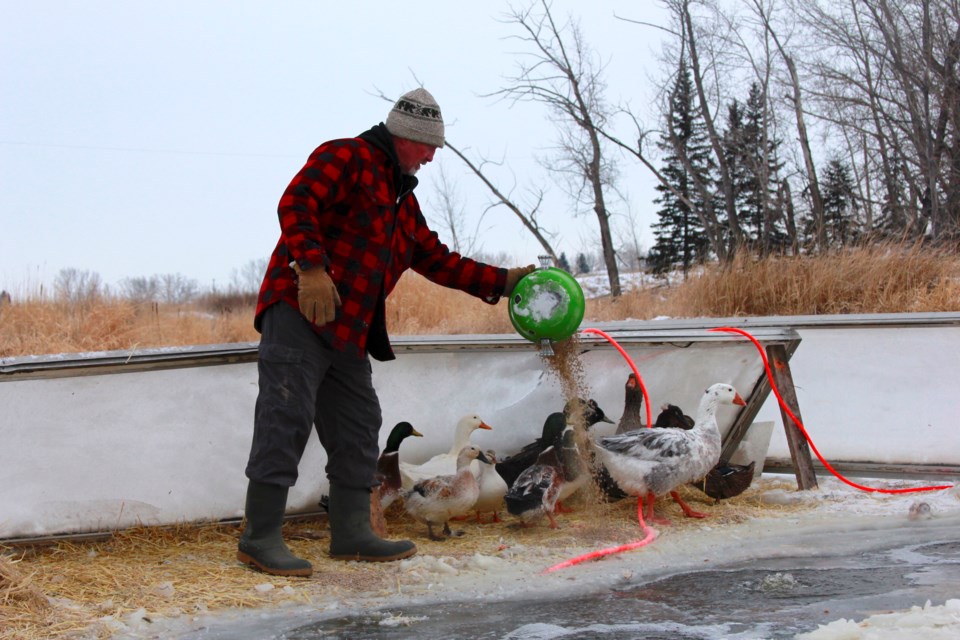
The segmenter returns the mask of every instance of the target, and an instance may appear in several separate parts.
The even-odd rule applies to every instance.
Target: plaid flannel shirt
[[[428,226],[412,191],[418,180],[400,174],[391,137],[381,123],[357,138],[328,141],[315,150],[282,195],[278,210],[281,234],[269,262],[259,295],[254,324],[259,331],[262,312],[275,303],[284,302],[298,309],[296,275],[290,264],[294,260],[303,269],[326,267],[337,288],[342,303],[333,322],[313,329],[334,348],[361,356],[368,352],[378,360],[394,359],[385,327],[385,300],[405,270],[411,268],[437,284],[463,291],[494,305],[504,290],[507,270],[468,259],[449,249]]]

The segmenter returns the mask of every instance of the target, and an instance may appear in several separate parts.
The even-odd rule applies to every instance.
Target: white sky
[[[0,0],[0,177],[0,288],[29,294],[66,267],[95,272],[110,286],[127,277],[180,273],[204,286],[229,284],[238,269],[269,254],[277,239],[276,206],[282,191],[312,149],[326,139],[354,135],[383,120],[390,106],[375,93],[398,95],[422,82],[438,99],[448,125],[448,139],[475,157],[504,158],[506,167],[495,175],[506,191],[516,182],[543,185],[551,191],[540,220],[560,233],[554,247],[570,255],[598,244],[594,214],[575,217],[570,203],[536,163],[553,141],[553,130],[542,105],[507,105],[480,96],[506,86],[505,78],[515,71],[518,27],[498,22],[509,7],[506,2],[339,3],[299,0],[276,3],[215,0],[126,2],[106,0],[12,2]],[[579,18],[587,41],[607,63],[608,101],[628,103],[651,124],[657,31],[619,20],[614,15],[662,23],[663,13],[656,2],[555,0],[554,16]],[[489,253],[506,252],[519,263],[534,262],[540,247],[507,210],[499,208],[485,217],[479,249]],[[650,247],[654,214],[652,180],[636,161],[624,158],[622,188],[628,192],[641,243]],[[475,224],[489,200],[488,193],[450,151],[437,155]],[[439,169],[432,165],[421,171],[420,197],[429,220]],[[628,218],[615,219],[621,236]],[[617,131],[630,140],[627,123]]]

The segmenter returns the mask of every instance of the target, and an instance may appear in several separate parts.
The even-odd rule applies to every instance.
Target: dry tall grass
[[[588,300],[585,320],[597,322],[659,317],[714,317],[960,311],[960,256],[935,250],[883,245],[816,257],[775,257],[759,260],[743,255],[727,266],[708,265],[702,273],[674,286],[644,286],[630,290],[617,299],[604,297]],[[106,300],[76,305],[30,298],[0,306],[0,357],[43,354],[257,341],[259,337],[252,326],[253,304],[241,304],[194,306],[151,304],[139,305],[123,300]],[[513,333],[505,303],[489,306],[459,291],[436,286],[410,271],[400,281],[387,306],[389,331],[394,335]]]

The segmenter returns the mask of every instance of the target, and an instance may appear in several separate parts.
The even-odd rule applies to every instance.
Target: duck
[[[746,465],[733,464],[722,458],[702,479],[689,483],[715,500],[715,504],[719,504],[721,500],[735,497],[741,494],[752,484],[755,468],[755,460]]]
[[[492,513],[492,523],[500,523],[499,511],[503,507],[505,495],[509,488],[503,477],[496,471],[497,456],[495,450],[490,449],[482,451],[488,462],[480,465],[478,478],[479,496],[473,508],[476,513],[476,523],[482,523],[481,513]]]
[[[436,455],[422,463],[417,464],[400,461],[399,466],[403,490],[410,490],[417,481],[442,475],[450,475],[456,473],[457,458],[462,449],[470,445],[471,434],[478,429],[485,430],[493,430],[476,414],[468,414],[460,418],[455,428],[453,442],[448,452]]]
[[[641,415],[643,399],[642,391],[636,374],[630,372],[624,385],[625,391],[624,408],[616,428],[615,435],[619,435],[645,427]],[[608,502],[616,502],[628,496],[617,484],[603,464],[597,460],[594,453],[592,472],[594,481],[604,499]]]
[[[524,446],[516,453],[495,464],[495,470],[504,481],[508,487],[512,487],[522,472],[527,468],[535,464],[539,455],[548,447],[554,445],[562,434],[567,425],[567,418],[563,412],[553,412],[547,416],[543,424],[540,437]]]
[[[563,505],[563,501],[571,497],[591,481],[591,477],[576,441],[576,434],[573,426],[569,425],[564,430],[559,442],[559,455],[563,480],[556,502],[555,511],[559,513],[569,513],[572,511]]]
[[[508,512],[520,519],[522,527],[529,527],[544,516],[549,520],[550,528],[556,529],[558,525],[554,516],[555,505],[563,483],[562,463],[555,447],[551,445],[539,454],[534,464],[526,468],[517,478],[504,497]]]
[[[628,376],[625,386],[625,394],[624,409],[620,419],[619,419],[615,433],[617,435],[645,427],[641,417],[641,412],[643,400],[642,390],[635,374],[631,372]]]
[[[676,405],[666,403],[661,406],[661,410],[654,422],[654,427],[659,428],[677,428],[685,430],[691,429],[694,425],[694,419],[684,413],[682,409]]]
[[[700,401],[694,425],[691,429],[641,429],[600,439],[598,453],[611,477],[624,492],[646,502],[646,520],[664,524],[670,521],[655,517],[653,506],[656,497],[670,494],[687,516],[701,518],[707,516],[690,508],[680,497],[676,488],[704,477],[718,463],[721,447],[721,440],[715,414],[721,404],[745,406],[745,402],[733,386],[725,383],[716,383],[706,390]]]
[[[702,491],[708,496],[714,499],[717,505],[721,500],[738,496],[746,490],[752,483],[755,467],[754,461],[747,465],[734,464],[723,458],[702,478],[689,483],[694,487]],[[663,404],[654,424],[654,428],[676,428],[686,430],[691,429],[695,422],[693,418],[685,414],[679,406],[671,404]]]
[[[386,444],[377,461],[377,474],[380,484],[377,490],[382,510],[386,510],[398,497],[402,484],[399,463],[399,445],[408,437],[423,437],[408,421],[401,421],[394,426],[389,435]]]
[[[563,412],[567,418],[567,423],[581,426],[595,438],[611,434],[613,430],[607,430],[597,427],[602,423],[612,425],[617,424],[606,415],[595,399],[591,398],[586,400],[576,397],[567,401],[564,405]]]
[[[470,445],[461,449],[457,456],[456,473],[441,475],[417,481],[411,489],[402,493],[406,512],[416,520],[427,525],[429,539],[441,542],[452,536],[461,536],[463,532],[452,532],[449,526],[449,519],[468,513],[475,504],[479,496],[479,485],[470,467],[473,460],[488,462],[483,452],[476,446]],[[439,536],[434,533],[433,527],[441,525],[443,536]]]

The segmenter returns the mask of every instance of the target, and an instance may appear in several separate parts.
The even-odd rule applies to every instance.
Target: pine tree
[[[571,272],[571,268],[567,257],[565,252],[561,252],[561,253],[558,259],[558,268],[559,268],[569,273]]]
[[[754,250],[764,254],[788,244],[783,212],[777,209],[780,164],[776,159],[776,152],[780,142],[770,138],[765,117],[766,107],[765,98],[759,84],[753,82],[744,108],[735,100],[728,106],[727,127],[724,133],[724,147],[734,186],[737,211],[742,227],[743,236]]]
[[[750,178],[745,184],[744,202],[746,214],[753,220],[757,233],[756,237],[761,253],[766,254],[773,250],[786,248],[790,243],[786,227],[785,212],[776,207],[780,185],[780,172],[784,163],[778,161],[779,140],[774,137],[772,129],[768,126],[766,96],[760,85],[754,81],[751,86],[745,107],[744,120],[744,159]]]
[[[585,274],[590,272],[591,266],[588,259],[585,254],[581,252],[577,256],[576,263],[577,261],[577,274]]]
[[[661,183],[656,188],[661,195],[653,201],[660,205],[657,222],[652,225],[655,242],[648,255],[648,263],[655,273],[663,273],[678,266],[686,273],[690,266],[704,260],[708,256],[709,244],[700,219],[687,203],[697,206],[706,206],[695,186],[695,178],[708,183],[713,165],[704,124],[698,120],[694,106],[691,76],[685,62],[681,61],[676,81],[671,94],[667,126],[685,154],[697,175],[691,175],[678,155],[669,133],[663,136],[659,145],[665,152],[662,174],[677,193]]]
[[[824,215],[828,242],[834,246],[845,246],[855,240],[859,231],[856,215],[858,210],[855,191],[849,166],[838,159],[833,159],[828,163],[823,185]]]

